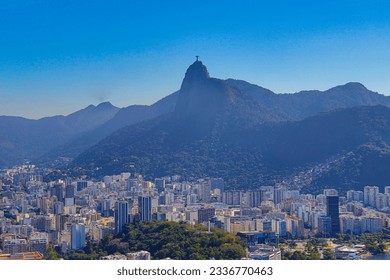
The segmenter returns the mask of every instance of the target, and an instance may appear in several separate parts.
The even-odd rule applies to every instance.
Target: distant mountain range
[[[129,170],[129,166],[135,164],[136,171],[151,177],[178,174],[188,177],[223,177],[231,188],[250,188],[283,180],[294,174],[311,173],[311,180],[302,187],[320,190],[324,187],[335,187],[343,191],[350,188],[362,188],[364,184],[384,185],[390,183],[390,173],[383,164],[390,160],[389,146],[390,138],[390,98],[367,89],[360,83],[350,83],[323,91],[304,91],[292,94],[276,94],[269,90],[240,80],[211,78],[205,66],[197,60],[188,68],[180,90],[149,106],[135,105],[119,109],[107,103],[86,108],[66,117],[54,117],[35,121],[10,117],[0,117],[0,165],[7,165],[26,159],[55,166],[67,163],[74,174],[86,174],[94,176],[107,175]],[[325,168],[320,168],[331,159],[339,159]],[[44,120],[51,125],[43,125]]]
[[[68,162],[88,148],[96,144],[101,140],[120,128],[142,122],[173,111],[177,100],[178,92],[176,92],[168,96],[149,106],[143,105],[132,105],[121,109],[110,119],[106,122],[96,127],[78,135],[72,138],[63,144],[55,147],[45,153],[35,160],[36,162],[47,165],[62,165]]]
[[[107,102],[95,106],[91,105],[67,116],[60,116],[48,117],[37,120],[32,120],[20,117],[0,116],[0,166],[7,166],[28,160],[30,161],[40,156],[53,148],[65,143],[77,135],[98,127],[113,118],[120,109]]]

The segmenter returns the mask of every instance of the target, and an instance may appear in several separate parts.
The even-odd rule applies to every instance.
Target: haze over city
[[[212,70],[212,77],[243,79],[281,93],[312,89],[325,90],[334,86],[353,81],[386,95],[390,94],[388,45],[390,32],[388,16],[390,5],[387,1],[330,1],[313,5],[311,1],[280,1],[273,3],[262,1],[226,1],[222,4],[216,1],[171,2],[149,1],[142,3],[119,1],[114,4],[104,1],[83,3],[78,1],[17,1],[2,2],[0,9],[0,114],[36,118],[60,114],[68,114],[89,105],[109,101],[120,108],[133,104],[150,104],[179,89],[182,73],[198,54]]]

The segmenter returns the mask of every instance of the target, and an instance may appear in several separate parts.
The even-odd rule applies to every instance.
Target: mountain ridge
[[[58,116],[46,117],[36,120],[28,119],[21,117],[4,116],[0,117],[0,166],[10,165],[22,162],[26,160],[31,160],[43,153],[48,149],[53,148],[59,144],[64,143],[69,139],[78,134],[94,128],[112,118],[120,108],[113,106],[106,105],[103,107],[88,106],[85,108],[77,111],[66,116]]]
[[[175,92],[150,105],[130,105],[119,110],[111,119],[92,130],[86,132],[76,137],[69,140],[68,142],[56,147],[42,155],[35,160],[39,163],[59,166],[66,164],[68,162],[63,158],[73,158],[86,149],[92,146],[109,135],[110,134],[123,127],[151,119],[173,110],[177,97],[177,92]]]
[[[76,134],[35,153],[37,155],[34,162],[45,165],[66,168],[64,164],[72,163],[69,166],[74,174],[107,175],[129,170],[130,163],[136,163],[136,170],[149,178],[180,173],[191,177],[214,176],[225,178],[231,187],[256,187],[260,182],[271,184],[298,170],[305,170],[339,154],[348,153],[368,144],[378,149],[385,149],[388,143],[387,131],[383,131],[376,125],[375,120],[383,119],[387,128],[387,107],[390,107],[390,97],[369,90],[363,84],[352,82],[334,87],[324,91],[310,90],[291,94],[278,94],[270,90],[241,80],[222,80],[210,76],[206,66],[201,61],[196,61],[187,69],[180,90],[150,105],[133,105],[117,110],[109,119],[86,131]],[[339,129],[335,136],[344,136],[352,139],[358,138],[363,141],[351,142],[351,145],[338,139],[339,144],[325,145],[326,141],[336,141],[332,133],[320,126],[332,123],[337,126],[344,124],[344,129]],[[0,157],[13,158],[15,149],[10,148],[15,143],[4,141],[0,131]],[[365,131],[359,134],[360,125],[355,123],[356,120],[373,124],[375,130]],[[85,111],[109,107],[111,104],[106,102],[95,107],[94,105],[84,108]],[[315,142],[299,135],[322,134]],[[349,116],[355,111],[369,111],[366,115],[359,113],[355,120]],[[344,112],[347,118],[343,120],[339,111]],[[76,127],[84,122],[76,122],[72,125]],[[356,182],[349,185],[360,187]],[[59,133],[66,134],[66,128]],[[371,139],[364,134],[371,133]],[[383,108],[376,107],[378,105],[387,106]],[[359,137],[353,138],[353,135],[360,135]],[[321,178],[314,182],[321,182]],[[305,151],[311,149],[310,153]]]
[[[390,109],[385,106],[357,106],[316,113],[306,118],[285,120],[282,116],[265,121],[263,106],[268,110],[263,102],[256,102],[254,93],[244,92],[237,87],[237,82],[216,79],[202,73],[200,78],[191,78],[189,83],[186,75],[179,93],[179,97],[174,111],[151,120],[122,128],[78,156],[70,166],[90,175],[99,176],[129,171],[129,163],[135,163],[137,171],[151,178],[173,174],[178,174],[191,178],[213,176],[225,178],[231,187],[258,186],[265,183],[271,183],[287,173],[313,165],[337,154],[351,151],[363,145],[371,144],[387,146],[390,142]],[[354,88],[357,84],[348,84],[344,86],[332,88],[321,95],[336,94],[347,96],[354,94],[347,89]],[[268,96],[273,94],[261,88]],[[215,102],[210,96],[223,102]],[[204,99],[209,101],[206,105]]]

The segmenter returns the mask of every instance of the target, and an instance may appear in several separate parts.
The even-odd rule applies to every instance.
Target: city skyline
[[[55,3],[44,3],[40,1],[13,1],[0,7],[0,31],[3,35],[0,39],[0,115],[11,115],[35,118],[60,114],[66,115],[89,105],[109,101],[116,106],[123,107],[133,104],[150,104],[179,89],[183,71],[198,56],[214,70],[210,73],[212,77],[242,79],[280,93],[312,89],[324,90],[348,82],[360,82],[370,89],[386,95],[390,94],[390,84],[386,78],[389,74],[389,20],[387,16],[390,6],[386,1],[333,1],[313,6],[307,1],[296,3],[269,3],[249,1],[237,5],[231,0],[222,6],[218,3],[198,2],[191,4],[149,2],[144,4],[120,1],[115,6],[99,1],[93,4],[60,1]]]
[[[244,257],[255,260],[306,259],[369,259],[373,258],[387,259],[389,255],[388,241],[390,237],[389,228],[390,187],[366,186],[361,190],[349,190],[340,194],[336,189],[328,188],[316,193],[303,192],[286,181],[270,186],[262,186],[256,189],[226,189],[223,178],[196,178],[189,180],[177,175],[146,179],[140,174],[127,172],[98,179],[71,178],[66,176],[51,182],[44,182],[44,178],[53,171],[30,165],[22,165],[13,168],[0,170],[0,194],[6,194],[0,202],[0,236],[2,243],[0,258],[23,258],[32,254],[39,259],[164,259],[168,257],[175,259],[207,259],[239,259]],[[199,242],[199,235],[207,236],[211,234],[230,236],[231,239],[224,239],[222,247],[233,240],[241,240],[249,250],[232,249],[233,256],[228,253],[218,254],[214,247],[218,242],[214,240],[212,244],[202,243],[189,250],[187,242],[191,235],[184,237],[175,230],[196,231],[194,242]],[[369,238],[376,238],[380,235],[382,239],[375,244]],[[72,201],[64,201],[64,196],[72,197]],[[28,191],[20,192],[22,186]]]

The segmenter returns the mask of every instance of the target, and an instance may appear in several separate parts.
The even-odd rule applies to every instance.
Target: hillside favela
[[[315,90],[281,94],[242,80],[212,78],[198,55],[186,71],[180,89],[151,105],[133,105],[119,109],[108,102],[90,106],[66,116],[47,117],[36,120],[7,116],[0,116],[0,259],[91,259],[95,260],[204,259],[306,260],[363,259],[387,259],[390,246],[390,149],[390,97],[375,92],[356,82],[336,86],[325,91]]]

